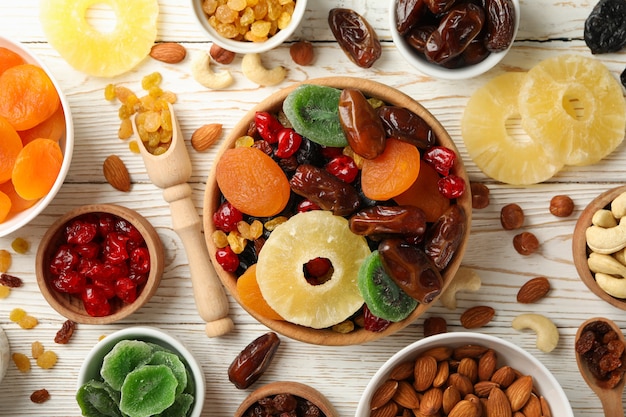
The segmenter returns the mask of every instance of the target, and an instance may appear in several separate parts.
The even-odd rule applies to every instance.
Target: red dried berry
[[[76,294],[81,293],[84,289],[86,284],[86,280],[85,276],[76,271],[69,270],[62,273],[58,276],[52,279],[51,283],[54,288],[58,291],[63,293]]]
[[[129,238],[125,235],[116,232],[112,232],[107,235],[104,242],[103,253],[105,261],[113,264],[117,264],[126,261],[129,257],[127,249],[126,244]]]
[[[343,154],[343,148],[337,147],[322,147],[321,149],[321,153],[323,157],[329,160],[333,159],[334,158]]]
[[[81,295],[82,297],[84,307],[88,314],[94,317],[100,317],[109,315],[111,312],[111,306],[103,291],[94,285],[87,285]]]
[[[237,230],[237,225],[239,221],[243,220],[243,214],[230,203],[231,202],[226,201],[220,205],[216,211],[213,215],[213,221],[217,229],[228,233],[229,232]]]
[[[225,271],[230,272],[235,272],[239,266],[239,259],[237,255],[232,250],[229,246],[216,250],[216,259],[219,264]]]
[[[354,159],[349,156],[345,155],[339,155],[332,159],[325,167],[326,171],[330,173],[336,177],[347,183],[352,183],[356,178],[359,172],[359,169],[354,160]]]
[[[124,302],[129,304],[134,302],[137,298],[137,286],[135,282],[129,278],[120,278],[115,281],[115,295],[119,298]]]
[[[278,131],[277,138],[278,143],[275,155],[280,158],[289,158],[295,154],[299,148],[302,143],[302,136],[295,132],[295,130],[291,128],[283,128]]]
[[[452,150],[448,148],[441,146],[433,146],[426,151],[423,156],[423,160],[432,166],[440,175],[445,176],[449,174],[451,168],[453,167],[457,157],[456,153]]]
[[[79,262],[80,258],[78,254],[70,245],[61,245],[56,252],[52,258],[49,266],[50,272],[54,275],[58,275],[65,271],[71,270],[77,266]]]
[[[68,224],[65,228],[65,236],[67,243],[74,244],[85,244],[92,241],[96,237],[98,230],[97,224],[85,221],[81,219],[76,219]]]
[[[372,314],[367,305],[364,305],[363,310],[364,324],[364,328],[369,331],[375,332],[379,332],[383,331],[391,325],[390,321],[383,319]]]
[[[130,255],[130,269],[138,273],[143,274],[147,274],[150,270],[150,255],[149,250],[145,247],[140,247],[133,250]]]
[[[267,112],[256,112],[254,119],[257,131],[262,138],[269,143],[273,144],[278,142],[278,133],[284,126],[271,114]]]
[[[445,197],[451,199],[457,198],[461,197],[464,193],[466,188],[466,184],[463,178],[460,177],[453,174],[447,176],[439,179],[437,183],[439,192]]]
[[[297,212],[300,213],[306,212],[314,210],[320,210],[320,206],[310,200],[306,199],[304,200],[303,200],[299,203],[298,204],[296,208]]]
[[[305,265],[305,269],[307,274],[311,277],[318,278],[324,276],[330,269],[332,265],[329,259],[321,257],[317,257],[309,261]]]
[[[89,258],[89,259],[98,257],[100,252],[100,245],[94,241],[92,241],[85,244],[79,245],[74,245],[74,249],[79,256],[83,258]]]

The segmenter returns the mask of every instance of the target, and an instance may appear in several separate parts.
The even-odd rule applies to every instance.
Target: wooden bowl
[[[250,310],[248,312],[267,327],[287,337],[309,343],[323,345],[351,345],[364,343],[390,335],[412,323],[426,311],[435,301],[428,304],[421,304],[404,320],[393,323],[382,332],[371,332],[360,327],[349,333],[342,334],[329,329],[315,329],[283,321],[268,319]],[[389,104],[407,108],[425,120],[430,126],[438,138],[438,143],[453,150],[459,155],[457,147],[445,129],[429,111],[409,96],[391,87],[370,80],[348,77],[329,77],[305,81],[306,84],[316,84],[339,88],[352,88],[361,90],[366,96],[378,98]],[[237,277],[232,273],[225,272],[216,261],[215,254],[217,248],[211,236],[216,229],[212,219],[213,215],[220,203],[220,191],[217,185],[214,167],[208,177],[204,199],[203,222],[207,246],[218,276],[231,295],[245,308],[238,297],[236,285]],[[452,260],[442,274],[444,283],[442,292],[446,289],[459,267],[465,251],[470,232],[472,207],[469,180],[462,161],[459,156],[451,172],[463,178],[467,185],[467,191],[456,201],[466,212],[466,233]],[[300,83],[276,92],[250,110],[236,125],[216,156],[216,162],[227,149],[233,147],[237,138],[245,135],[257,111],[276,112],[282,108],[282,104],[287,95],[297,87]]]
[[[70,211],[53,223],[44,235],[38,247],[36,258],[36,277],[41,292],[51,307],[65,317],[78,323],[91,324],[106,324],[115,322],[128,316],[137,310],[147,302],[156,291],[159,286],[164,266],[164,251],[162,243],[155,229],[143,216],[131,209],[117,205],[109,204],[92,204],[78,207]],[[124,303],[117,299],[111,303],[111,314],[100,317],[95,317],[88,314],[79,295],[73,295],[60,292],[54,289],[51,283],[52,275],[49,267],[51,260],[60,244],[64,241],[64,226],[71,220],[84,214],[108,213],[128,221],[140,232],[150,253],[150,271],[146,282],[138,294],[136,300],[131,303]]]
[[[255,403],[261,399],[278,394],[290,394],[308,400],[319,408],[323,412],[326,417],[338,417],[339,415],[333,406],[324,395],[312,387],[298,382],[288,381],[278,381],[262,386],[254,391],[243,401],[235,412],[234,417],[242,417],[247,410]]]
[[[590,290],[599,297],[616,307],[626,311],[626,300],[617,298],[610,295],[601,288],[597,283],[593,274],[590,270],[588,264],[588,258],[590,251],[586,241],[586,230],[592,223],[592,218],[595,212],[601,209],[609,208],[612,201],[618,196],[626,191],[626,185],[608,190],[592,200],[582,212],[576,224],[573,235],[572,242],[573,260],[578,273],[581,279]]]

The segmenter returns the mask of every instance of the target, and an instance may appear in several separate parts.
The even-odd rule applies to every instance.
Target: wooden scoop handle
[[[221,336],[231,331],[235,327],[232,321],[228,316],[229,306],[225,291],[211,264],[202,232],[201,220],[191,199],[192,189],[186,182],[166,188],[163,192],[164,199],[169,203],[172,216],[172,226],[183,242],[189,263],[193,290],[197,309],[201,318],[207,322],[205,330],[209,337]]]

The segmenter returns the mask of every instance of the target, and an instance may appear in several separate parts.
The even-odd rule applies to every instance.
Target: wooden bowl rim
[[[591,220],[595,212],[608,206],[619,195],[626,192],[626,185],[622,185],[608,190],[602,193],[592,200],[584,209],[576,223],[572,239],[572,251],[574,264],[581,280],[592,292],[605,301],[619,309],[626,310],[626,300],[616,298],[610,295],[600,288],[589,268],[587,262],[589,250],[586,241],[586,229],[592,224]]]
[[[299,382],[291,381],[275,381],[258,388],[248,395],[236,410],[234,417],[242,417],[247,409],[258,400],[273,395],[287,393],[309,400],[314,404],[319,407],[326,417],[338,417],[339,415],[332,403],[320,392],[316,389],[308,385]]]
[[[164,248],[158,234],[150,222],[135,210],[114,204],[90,204],[74,208],[56,220],[48,229],[40,241],[36,255],[36,278],[40,291],[51,307],[66,318],[81,324],[109,324],[120,320],[135,312],[151,298],[159,287],[164,268]],[[53,249],[51,245],[58,238],[64,224],[76,217],[90,213],[110,213],[128,221],[136,227],[143,237],[149,250],[151,267],[147,282],[135,301],[131,304],[123,304],[118,310],[107,316],[99,317],[94,317],[87,315],[82,306],[82,301],[75,296],[60,293],[50,288],[47,278],[49,274],[47,266]]]
[[[216,154],[214,161],[218,160],[227,149],[233,146],[236,139],[245,135],[256,111],[278,111],[287,95],[297,87],[304,84],[314,84],[339,88],[354,88],[360,90],[369,96],[379,98],[390,104],[407,108],[422,117],[431,127],[438,138],[438,142],[454,150],[458,157],[452,171],[465,180],[467,185],[466,192],[456,201],[466,212],[466,233],[456,253],[443,273],[444,281],[442,292],[448,287],[460,265],[466,249],[470,234],[472,212],[470,184],[462,159],[456,145],[440,122],[422,105],[406,94],[392,87],[374,81],[352,77],[325,77],[298,82],[274,93],[249,110],[235,126]],[[212,218],[219,196],[219,189],[216,184],[215,161],[208,176],[204,198],[203,211],[203,224],[206,242],[212,262],[216,267],[216,273],[230,294],[250,315],[269,328],[287,337],[307,343],[332,346],[361,344],[379,339],[397,332],[413,322],[435,303],[439,296],[427,305],[421,303],[405,320],[393,323],[382,332],[373,332],[363,329],[358,329],[346,334],[339,333],[328,329],[314,329],[284,321],[268,319],[259,315],[244,306],[237,294],[236,283],[233,274],[227,273],[220,268],[215,257],[216,248],[211,236],[215,230]]]

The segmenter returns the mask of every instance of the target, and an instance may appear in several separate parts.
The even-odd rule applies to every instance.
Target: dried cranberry
[[[295,132],[295,130],[291,128],[283,128],[278,131],[277,135],[277,139],[278,143],[275,155],[280,158],[288,158],[294,155],[298,150],[302,142],[302,136]]]
[[[87,285],[81,295],[85,309],[89,315],[96,317],[108,316],[111,312],[111,306],[103,291],[94,285]]]
[[[50,271],[53,275],[58,275],[65,271],[70,270],[74,268],[78,265],[80,259],[78,253],[69,245],[61,245],[53,256],[49,267]]]
[[[213,215],[213,221],[217,229],[226,232],[237,231],[237,223],[243,219],[243,214],[230,203],[231,202],[226,201],[220,205],[216,211]]]
[[[306,199],[304,200],[303,200],[299,203],[298,204],[296,208],[297,212],[300,213],[306,212],[314,210],[320,210],[320,206],[310,200]]]
[[[92,241],[97,234],[98,229],[97,224],[78,219],[69,223],[65,228],[65,235],[67,243],[74,244],[85,244]]]
[[[106,261],[113,264],[117,264],[126,261],[129,257],[126,246],[127,240],[128,242],[128,237],[119,233],[113,232],[107,235],[105,239],[103,250],[103,255]]]
[[[150,271],[150,255],[149,250],[145,247],[140,247],[133,250],[130,255],[130,269],[138,273],[146,274]]]
[[[383,319],[372,314],[367,305],[364,305],[363,310],[364,324],[364,328],[369,331],[376,332],[382,332],[391,325],[390,321]]]
[[[65,271],[58,276],[54,278],[51,282],[54,288],[58,291],[64,293],[74,294],[78,294],[82,292],[86,284],[86,280],[85,276],[81,274],[76,271]]]
[[[440,193],[447,198],[451,199],[456,198],[462,196],[465,190],[466,186],[464,179],[458,176],[452,174],[445,177],[439,179],[437,183],[438,187]]]
[[[330,269],[332,265],[329,259],[321,257],[313,258],[304,265],[307,274],[312,277],[317,278],[324,276]]]
[[[271,144],[278,143],[278,133],[284,126],[271,114],[267,112],[256,112],[255,117],[255,122],[256,128],[259,134],[263,139]]]
[[[92,241],[85,244],[79,245],[74,246],[75,251],[80,257],[85,258],[98,258],[100,251],[100,245],[93,241]]]
[[[332,159],[343,154],[343,148],[337,147],[322,147],[321,150],[322,155],[327,159]]]
[[[444,176],[448,175],[451,168],[453,167],[457,157],[455,152],[448,148],[441,146],[433,146],[426,151],[423,156],[423,160],[430,164],[438,173]]]
[[[349,156],[345,155],[339,155],[332,159],[325,167],[327,171],[343,181],[347,183],[352,183],[356,178],[359,172],[359,169],[354,160],[354,159]]]
[[[115,295],[119,298],[124,302],[129,304],[133,302],[137,299],[137,286],[136,282],[127,277],[116,279],[115,286]]]
[[[237,255],[232,250],[229,246],[227,246],[217,250],[215,255],[217,261],[224,270],[228,272],[235,272],[239,266],[239,259]]]

